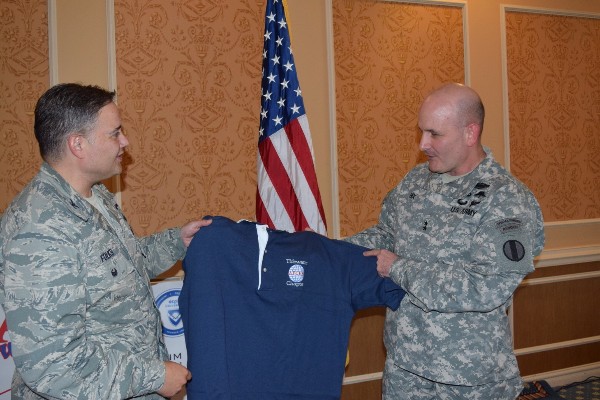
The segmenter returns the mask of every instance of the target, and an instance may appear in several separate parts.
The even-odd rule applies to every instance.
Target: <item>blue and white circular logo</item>
[[[292,282],[297,283],[302,282],[302,281],[304,277],[304,269],[301,265],[297,264],[291,266],[288,272],[289,277]]]
[[[173,337],[182,335],[184,331],[181,315],[179,309],[178,300],[181,290],[179,289],[172,289],[164,292],[157,297],[156,303],[161,315],[163,335]]]

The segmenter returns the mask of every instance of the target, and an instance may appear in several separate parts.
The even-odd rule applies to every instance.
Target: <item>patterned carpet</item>
[[[600,378],[596,377],[592,377],[585,381],[580,383],[569,385],[564,386],[561,388],[556,388],[557,393],[559,394],[560,398],[570,400],[600,400]]]
[[[535,381],[526,383],[524,389],[518,399],[519,400],[600,400],[600,377],[591,377],[581,382],[577,382],[557,388],[553,388],[545,381]]]

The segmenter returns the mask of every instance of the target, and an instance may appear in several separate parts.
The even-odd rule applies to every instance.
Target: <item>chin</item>
[[[431,161],[428,165],[430,172],[435,173],[442,173],[441,169],[440,168],[436,168],[435,166],[431,164]]]

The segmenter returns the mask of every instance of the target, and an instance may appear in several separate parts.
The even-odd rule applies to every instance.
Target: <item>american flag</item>
[[[257,222],[268,225],[272,228],[292,232],[310,228],[316,232],[326,235],[326,223],[315,171],[311,137],[291,48],[290,37],[284,11],[282,0],[267,0],[264,39],[262,88],[257,165],[258,182],[257,187],[256,214]]]

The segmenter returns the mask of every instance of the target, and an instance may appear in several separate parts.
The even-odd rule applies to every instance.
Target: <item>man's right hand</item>
[[[171,397],[178,393],[183,387],[192,377],[191,373],[188,369],[177,363],[166,361],[165,364],[165,381],[158,393],[159,394],[165,397]]]

